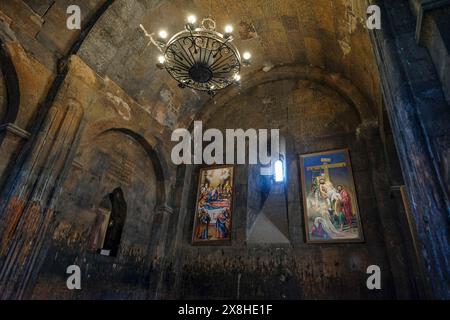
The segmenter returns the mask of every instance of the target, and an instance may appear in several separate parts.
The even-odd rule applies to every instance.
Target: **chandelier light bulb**
[[[235,81],[239,82],[241,80],[241,76],[239,74],[235,74],[234,78],[235,80]]]
[[[196,16],[192,15],[188,16],[187,20],[189,24],[195,24],[197,20]]]
[[[163,57],[162,55],[158,57],[158,60],[160,64],[164,64],[166,60],[164,56]]]
[[[168,35],[166,31],[165,30],[161,30],[159,33],[159,37],[162,39],[166,39]]]
[[[245,52],[243,55],[244,60],[250,60],[251,56],[252,55],[248,52]]]
[[[225,28],[225,32],[228,34],[232,33],[233,31],[233,27],[231,25],[227,25]]]

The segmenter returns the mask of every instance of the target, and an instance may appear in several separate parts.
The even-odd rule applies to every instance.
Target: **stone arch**
[[[16,71],[15,67],[7,50],[3,42],[0,39],[0,68],[2,72],[1,75],[3,76],[6,89],[6,111],[4,115],[0,121],[0,125],[8,123],[14,123],[17,117],[19,109],[20,103],[20,95],[19,80]]]
[[[210,105],[213,116],[208,117],[209,110],[204,110],[207,116],[199,119],[205,120],[205,127],[222,129],[230,128],[280,128],[280,136],[286,139],[286,167],[288,179],[281,185],[277,185],[260,176],[257,167],[251,167],[241,175],[242,181],[247,181],[247,196],[237,200],[236,205],[247,208],[247,215],[242,214],[242,222],[247,228],[247,244],[255,245],[266,244],[287,244],[298,241],[301,235],[293,231],[305,222],[296,219],[301,216],[301,208],[288,207],[292,201],[299,201],[299,197],[301,185],[297,178],[300,173],[297,155],[321,151],[348,147],[361,158],[365,156],[364,142],[356,138],[361,122],[373,121],[375,118],[364,99],[351,84],[345,83],[339,91],[325,81],[337,81],[338,77],[329,79],[320,73],[314,78],[318,80],[320,75],[326,78],[319,81],[302,78],[295,74],[288,74],[281,77],[259,79],[247,87],[245,93],[238,95],[224,93],[217,100],[217,105]],[[266,104],[269,108],[259,108]],[[355,105],[366,107],[358,109]],[[322,125],[312,126],[314,122]],[[259,107],[256,103],[262,103]]]
[[[165,176],[162,162],[156,151],[145,138],[141,135],[132,130],[125,128],[111,128],[101,133],[114,132],[119,132],[124,134],[132,138],[138,142],[142,147],[146,153],[149,157],[153,165],[156,175],[156,179],[158,184],[156,192],[157,196],[157,207],[166,203],[165,184]]]
[[[376,119],[375,107],[370,106],[366,99],[361,93],[358,88],[345,78],[339,74],[335,73],[330,73],[321,68],[303,65],[283,65],[275,68],[267,72],[260,71],[252,75],[248,75],[240,87],[233,87],[222,92],[217,95],[213,104],[209,103],[205,104],[198,114],[196,118],[206,121],[219,109],[240,94],[240,92],[244,92],[257,86],[278,81],[294,79],[302,79],[312,81],[330,88],[335,91],[352,107],[356,110],[360,118],[361,123],[373,123]]]
[[[91,143],[92,140],[88,137],[98,137],[109,132],[116,132],[121,133],[135,140],[143,149],[150,159],[155,171],[157,186],[156,194],[157,196],[157,201],[156,205],[157,207],[165,205],[167,200],[166,193],[166,180],[169,174],[167,164],[163,157],[163,151],[158,148],[156,139],[153,140],[139,133],[136,128],[125,127],[124,125],[114,123],[110,120],[101,120],[92,124],[88,130],[84,135],[84,139],[82,138],[79,149],[82,150]]]

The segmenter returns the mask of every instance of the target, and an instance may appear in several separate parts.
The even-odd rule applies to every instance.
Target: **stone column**
[[[391,187],[389,179],[389,171],[384,154],[384,150],[383,143],[379,134],[378,122],[366,122],[361,124],[357,130],[360,136],[366,144],[368,158],[370,163],[372,182],[375,198],[378,209],[383,237],[385,244],[387,257],[391,268],[392,280],[396,288],[397,299],[414,299],[426,297],[426,284],[421,282],[420,277],[416,277],[422,270],[419,262],[415,259],[416,257],[410,255],[411,237],[403,236],[410,231],[406,218],[398,209],[396,201],[391,195]],[[406,268],[411,271],[405,272]]]
[[[430,54],[443,87],[446,99],[450,104],[450,0],[412,0],[417,3],[415,4],[417,12],[416,33],[417,42],[427,48]]]
[[[4,186],[3,185],[9,173],[10,165],[13,164],[15,158],[17,158],[19,152],[24,143],[30,138],[30,134],[26,131],[16,125],[12,123],[8,123],[0,126],[0,153],[3,157],[0,157],[0,186]]]
[[[155,216],[153,220],[152,233],[152,241],[149,249],[150,259],[152,259],[153,263],[151,270],[149,289],[149,299],[159,299],[159,294],[162,289],[165,272],[165,262],[167,258],[165,253],[166,249],[166,242],[169,235],[167,234],[170,219],[173,214],[173,210],[170,206],[163,204],[155,208]]]
[[[450,238],[448,184],[446,173],[448,169],[448,160],[445,156],[449,151],[448,125],[450,121],[450,110],[443,95],[442,87],[427,49],[418,46],[415,39],[416,29],[415,20],[407,0],[399,1],[376,1],[382,9],[382,30],[370,32],[381,77],[386,107],[393,132],[400,161],[411,204],[412,212],[416,227],[419,252],[424,264],[426,281],[430,287],[430,298],[445,299],[450,298]]]
[[[19,299],[25,297],[31,278],[36,275],[45,237],[48,232],[55,213],[55,204],[61,183],[63,182],[67,164],[70,163],[71,153],[80,125],[83,114],[83,109],[80,103],[73,99],[62,98],[65,92],[60,93],[55,102],[49,110],[37,133],[24,149],[1,194],[0,211],[0,299]]]
[[[153,228],[152,237],[155,241],[154,245],[155,251],[155,255],[159,257],[164,256],[165,249],[166,245],[165,237],[167,236],[167,231],[170,218],[173,213],[173,209],[168,205],[164,204],[159,206],[155,210],[155,216],[153,222]]]

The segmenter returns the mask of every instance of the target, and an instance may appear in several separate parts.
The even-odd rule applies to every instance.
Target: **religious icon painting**
[[[348,149],[336,150],[302,155],[300,156],[303,202],[306,233],[306,241],[309,243],[331,243],[354,242],[363,242],[364,240],[355,187]]]
[[[200,245],[223,245],[230,244],[231,240],[231,230],[233,214],[234,180],[234,167],[231,165],[223,165],[221,166],[212,166],[200,169],[199,181],[196,200],[196,206],[193,231],[193,244]]]

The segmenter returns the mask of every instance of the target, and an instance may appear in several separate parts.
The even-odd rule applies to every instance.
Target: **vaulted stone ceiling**
[[[361,92],[375,111],[380,95],[379,82],[371,46],[365,24],[367,4],[362,0],[169,0],[116,0],[94,27],[84,43],[79,53],[82,59],[98,73],[113,80],[161,123],[173,127],[181,120],[192,119],[201,107],[210,103],[209,97],[191,90],[178,88],[176,83],[166,72],[155,68],[158,51],[143,34],[138,24],[143,24],[149,32],[157,32],[162,28],[173,34],[182,28],[187,14],[195,14],[200,18],[211,14],[216,21],[219,30],[229,23],[235,27],[236,43],[239,49],[251,51],[253,58],[252,66],[243,71],[242,82],[254,77],[265,67],[276,67],[284,65],[309,65],[321,68],[330,74],[337,73],[351,81]],[[55,39],[46,39],[45,44],[53,42],[61,53],[73,37],[64,37],[65,30],[60,28],[58,39],[53,31],[47,34]],[[47,14],[49,22],[55,24],[59,17],[64,18],[62,10],[67,1],[57,1]],[[92,0],[79,2],[86,20],[105,0]],[[28,0],[29,5],[36,10],[45,10],[37,5],[38,1]],[[45,33],[41,31],[39,36],[45,39]]]

